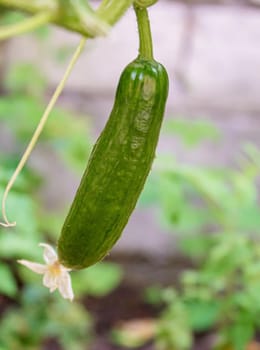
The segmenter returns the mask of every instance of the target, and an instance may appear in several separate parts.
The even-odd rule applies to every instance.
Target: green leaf
[[[240,173],[236,173],[232,175],[232,180],[234,188],[234,195],[237,202],[238,203],[243,203],[243,205],[249,205],[256,202],[257,198],[256,185],[252,179],[244,175],[246,174]]]
[[[72,274],[73,285],[75,292],[75,294],[80,295],[87,294],[95,296],[103,296],[109,293],[118,286],[121,280],[122,276],[122,270],[118,265],[111,263],[99,263],[85,270],[79,271]]]
[[[13,68],[8,71],[5,80],[5,86],[10,90],[14,92],[25,92],[33,94],[35,96],[43,93],[46,87],[46,80],[44,76],[40,70],[32,64],[26,63],[21,63],[11,67]]]
[[[41,241],[40,236],[35,235],[35,239],[31,236],[22,235],[17,233],[11,232],[6,233],[6,232],[1,232],[0,237],[0,256],[5,258],[26,259],[31,259],[33,260],[40,257],[40,250],[38,246],[39,242]]]
[[[27,143],[31,136],[44,110],[44,105],[32,96],[20,95],[12,95],[4,98],[0,98],[0,117],[11,130],[14,133],[15,137],[22,141]],[[43,135],[46,133],[44,131]],[[19,123],[16,121],[19,120]]]
[[[220,310],[220,306],[218,302],[216,301],[191,300],[190,300],[186,303],[188,314],[190,316],[188,316],[192,329],[196,331],[203,331],[208,330],[215,325],[219,317]]]
[[[85,167],[92,147],[92,143],[90,139],[88,125],[86,116],[82,117],[76,116],[60,109],[55,109],[53,112],[45,131],[45,139],[50,140],[54,149],[65,162],[81,173]]]
[[[245,350],[251,339],[252,341],[254,334],[254,326],[251,320],[246,317],[244,318],[246,319],[237,320],[237,322],[232,325],[229,329],[228,331],[228,335],[234,348],[234,350]]]
[[[217,128],[213,124],[206,120],[199,120],[193,121],[176,118],[168,120],[164,121],[163,130],[167,133],[172,133],[177,135],[181,138],[185,145],[190,146],[194,146],[198,144],[206,139],[215,140],[213,141],[219,140],[220,134]]]
[[[14,297],[16,295],[17,291],[17,287],[15,279],[8,265],[1,263],[0,266],[0,282],[1,280],[0,287],[0,293],[1,293],[10,297]]]
[[[82,172],[85,166],[92,147],[89,134],[89,130],[86,117],[81,118],[57,108],[55,108],[51,113],[49,120],[45,127],[41,136],[41,141],[50,142],[53,148],[65,162],[79,171]],[[13,95],[0,99],[0,119],[4,120],[15,136],[23,143],[27,143],[37,125],[44,110],[44,104],[33,96],[21,95]]]
[[[195,234],[191,235],[187,235],[181,239],[180,240],[180,244],[179,242],[180,247],[184,253],[191,257],[197,258],[204,257],[207,255],[212,246],[213,241],[211,236],[205,234],[203,235],[198,234]]]
[[[15,24],[15,23],[23,21],[26,17],[25,15],[20,12],[12,10],[13,11],[9,11],[5,12],[4,16],[0,16],[0,22],[1,26],[4,25],[8,25]]]
[[[148,303],[149,303],[153,305],[157,305],[161,303],[162,299],[162,290],[160,286],[153,286],[146,288],[144,292],[144,300]]]
[[[145,186],[143,191],[138,201],[138,205],[142,206],[140,207],[145,207],[155,205],[158,203],[160,189],[159,188],[161,179],[159,177],[157,173],[151,172],[145,184]]]
[[[7,202],[6,209],[10,221],[16,220],[17,224],[14,228],[10,228],[8,231],[4,228],[0,228],[0,256],[7,258],[35,258],[39,256],[40,249],[38,248],[38,244],[42,239],[38,229],[37,221],[35,213],[35,201],[27,195],[19,192],[10,192]],[[0,188],[0,198],[2,198],[3,190],[4,189]]]
[[[205,201],[212,205],[212,206],[216,207],[216,206],[224,210],[228,209],[230,201],[230,190],[228,185],[217,173],[203,169],[191,167],[186,167],[181,169],[181,173],[184,179],[189,183],[197,190],[201,197],[205,199]]]
[[[23,232],[33,233],[37,232],[37,222],[35,216],[35,205],[34,200],[27,195],[22,193],[16,192],[10,192],[6,204],[6,211],[8,215],[11,222],[13,221],[17,222],[16,227],[11,231],[13,232],[17,231],[18,232],[25,231]],[[4,189],[0,188],[0,199],[3,195],[3,190]],[[5,231],[0,227],[0,233]]]
[[[169,293],[166,289],[169,299],[169,303],[165,311],[163,311],[158,323],[158,328],[156,340],[156,345],[159,350],[190,350],[192,345],[192,329],[191,329],[186,305],[182,301],[181,297],[177,296],[176,293],[169,291]]]
[[[246,206],[243,205],[243,202],[241,202],[241,206],[237,211],[236,217],[237,221],[237,227],[239,227],[241,231],[254,233],[259,231],[260,223],[260,209],[257,203],[253,203]]]

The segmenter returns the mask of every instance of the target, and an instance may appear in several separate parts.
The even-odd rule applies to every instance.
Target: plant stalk
[[[151,60],[153,59],[153,47],[151,31],[149,18],[147,9],[145,8],[141,8],[135,5],[134,4],[134,8],[136,15],[138,28],[139,38],[139,58]]]

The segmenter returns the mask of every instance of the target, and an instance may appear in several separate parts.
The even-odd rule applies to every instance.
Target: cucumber
[[[112,111],[105,127],[93,148],[88,164],[62,229],[57,246],[59,261],[65,266],[72,269],[80,269],[90,266],[105,257],[119,238],[136,204],[150,170],[154,158],[168,93],[168,76],[164,67],[153,59],[149,60],[138,57],[125,68],[120,78],[116,93],[115,101]]]

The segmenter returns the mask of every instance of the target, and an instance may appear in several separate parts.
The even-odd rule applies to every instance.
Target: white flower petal
[[[47,271],[46,272],[44,275],[43,280],[43,285],[47,287],[48,288],[50,288],[51,292],[55,290],[57,287],[56,279],[51,272]]]
[[[55,251],[49,244],[41,243],[38,245],[44,248],[44,254],[43,252],[44,259],[47,264],[53,264],[58,259],[57,255]]]
[[[57,255],[54,249],[49,245],[41,242],[40,246],[44,248],[43,256],[46,263],[45,265],[25,260],[18,260],[19,263],[25,266],[35,272],[43,275],[43,285],[51,290],[49,292],[54,292],[58,288],[63,298],[68,299],[72,301],[74,297],[71,283],[71,279],[68,271],[72,271],[59,263]]]
[[[63,272],[69,272],[73,270],[70,268],[68,268],[64,266],[61,264],[60,263],[60,268],[63,274]]]
[[[59,280],[58,284],[58,288],[61,294],[64,299],[68,299],[71,301],[73,300],[74,296],[71,283],[71,279],[69,273],[65,272],[63,272],[60,277]]]
[[[23,260],[18,260],[18,264],[19,263],[25,266],[31,270],[39,274],[45,274],[47,270],[47,269],[46,265],[41,264],[32,262],[31,261]]]

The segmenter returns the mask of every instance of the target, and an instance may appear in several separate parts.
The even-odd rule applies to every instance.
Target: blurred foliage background
[[[160,152],[157,156],[151,173],[139,202],[139,208],[154,208],[159,227],[172,233],[176,251],[183,257],[185,265],[174,282],[170,281],[167,286],[154,283],[142,290],[141,296],[143,304],[149,304],[157,313],[131,321],[126,314],[124,322],[107,326],[108,346],[100,345],[99,350],[132,348],[166,350],[195,350],[198,338],[207,335],[211,341],[204,349],[225,350],[251,350],[260,329],[260,246],[259,237],[260,217],[258,184],[259,178],[260,156],[258,146],[248,141],[239,151],[234,151],[234,163],[232,167],[187,164],[179,161],[172,150]],[[42,252],[38,247],[39,241],[54,244],[67,211],[67,203],[61,208],[48,207],[42,196],[41,189],[48,185],[48,180],[31,160],[18,179],[8,199],[7,213],[19,223],[16,228],[7,230],[0,228],[0,350],[73,349],[92,349],[99,335],[95,326],[95,317],[86,306],[86,299],[93,298],[101,301],[118,288],[127,277],[121,265],[109,259],[83,271],[72,273],[76,301],[72,303],[62,300],[58,294],[51,294],[41,284],[40,277],[17,265],[16,260],[21,258],[41,261]],[[0,198],[44,109],[49,92],[47,79],[38,67],[28,62],[9,66],[2,74],[0,102],[0,117],[1,133],[7,135],[8,143],[0,149]],[[80,177],[94,141],[91,120],[75,111],[55,107],[37,148],[45,151]],[[190,121],[180,115],[168,114],[163,126],[162,136],[178,139],[187,153],[200,147],[208,140],[217,147],[221,144],[223,136],[215,124],[202,118]],[[58,63],[68,59],[72,49],[64,46],[63,50],[51,51],[50,56]],[[51,35],[50,28],[44,28],[32,34],[43,44]],[[12,23],[22,18],[21,14],[7,13],[1,19],[1,24]],[[116,314],[117,305],[113,305]]]

